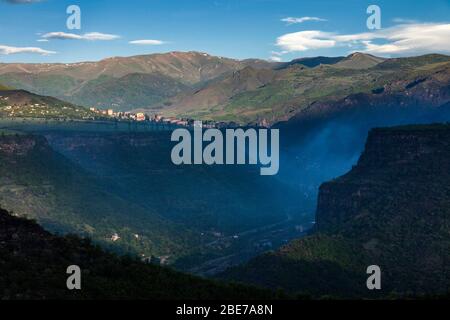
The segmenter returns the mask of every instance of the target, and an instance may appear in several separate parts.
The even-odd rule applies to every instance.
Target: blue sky
[[[450,53],[450,0],[407,1],[323,0],[308,1],[298,0],[200,0],[193,1],[179,0],[81,0],[77,1],[55,0],[0,0],[0,62],[71,62],[93,60],[114,56],[126,56],[159,52],[195,50],[217,55],[241,59],[248,58],[260,58],[286,61],[298,57],[322,55],[331,56],[346,55],[356,50],[384,56],[405,56],[433,52]],[[377,4],[381,10],[382,30],[369,30],[366,25],[368,5]],[[67,15],[66,8],[70,5],[78,5],[81,9],[81,30],[68,30],[66,26]],[[16,4],[12,2],[33,2]]]

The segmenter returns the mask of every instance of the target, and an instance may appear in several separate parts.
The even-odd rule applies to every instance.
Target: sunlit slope
[[[292,118],[303,110],[309,109],[313,110],[316,104],[335,102],[352,95],[361,93],[386,95],[398,93],[408,97],[408,89],[412,88],[414,81],[427,81],[431,79],[439,79],[442,87],[447,87],[449,83],[449,65],[450,57],[441,55],[431,55],[419,57],[387,60],[361,54],[354,54],[334,64],[323,64],[310,68],[300,64],[293,64],[278,70],[267,70],[266,73],[270,74],[269,80],[261,81],[262,70],[231,75],[217,82],[210,83],[189,96],[184,95],[171,101],[171,105],[165,108],[163,112],[172,115],[246,123],[252,122],[261,123],[273,123]],[[240,83],[249,83],[254,84],[243,89]],[[430,101],[441,97],[429,97]]]

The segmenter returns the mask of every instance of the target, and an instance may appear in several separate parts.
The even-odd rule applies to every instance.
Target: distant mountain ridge
[[[212,56],[206,53],[191,51],[189,52],[174,52],[143,55],[127,57],[113,57],[94,62],[62,63],[21,64],[21,63],[4,64],[0,63],[0,74],[20,73],[46,75],[67,75],[75,79],[88,80],[94,79],[101,75],[117,77],[121,77],[131,73],[153,73],[157,72],[188,83],[193,83],[213,78],[229,70],[248,65],[257,65],[266,66],[271,63],[255,60],[247,60],[243,62],[238,60],[220,57]]]
[[[167,90],[174,91],[168,86],[160,86],[156,84],[148,83],[148,79],[139,85],[144,88],[154,89],[160,87],[154,95],[150,91],[143,94],[149,101],[133,100],[134,92],[133,83],[124,82],[124,77],[134,74],[152,75],[157,79],[175,84],[180,88],[184,86],[191,86],[217,77],[229,72],[236,71],[247,66],[252,66],[258,68],[269,68],[273,65],[266,61],[254,59],[240,60],[212,56],[206,53],[194,52],[170,52],[163,54],[155,54],[126,57],[117,57],[109,58],[96,62],[85,62],[65,64],[60,63],[52,64],[0,64],[0,82],[14,87],[23,89],[43,95],[49,95],[78,104],[82,104],[105,108],[110,107],[117,110],[130,110],[136,107],[145,107],[160,101],[167,96]],[[121,93],[124,101],[119,101],[113,96]],[[106,94],[108,90],[114,95],[110,97]],[[96,100],[97,92],[100,92],[100,99]]]
[[[208,120],[237,122],[243,124],[273,124],[291,119],[306,110],[314,110],[317,104],[332,103],[355,94],[383,93],[385,87],[398,88],[398,82],[413,81],[440,73],[449,73],[450,56],[433,54],[416,57],[386,59],[363,53],[356,52],[346,57],[321,57],[301,58],[285,63],[277,63],[254,59],[240,60],[217,57],[198,52],[168,52],[170,53],[108,58],[100,61],[68,64],[0,64],[0,82],[7,86],[22,89],[42,95],[52,96],[79,105],[126,110],[138,110],[170,116]],[[402,95],[408,92],[397,90]]]
[[[360,53],[355,53],[346,58],[336,60],[334,64],[321,64],[309,68],[297,62],[286,67],[267,70],[260,69],[254,72],[247,72],[238,79],[232,74],[225,76],[217,82],[211,81],[196,91],[173,98],[164,107],[161,112],[170,115],[209,119],[221,121],[236,121],[242,123],[266,123],[271,124],[292,119],[305,113],[317,112],[320,105],[337,103],[344,99],[360,94],[366,95],[370,99],[376,99],[380,96],[397,95],[397,100],[414,98],[408,94],[413,88],[407,85],[419,79],[427,79],[424,83],[417,82],[417,88],[422,88],[426,93],[428,79],[438,79],[434,84],[439,85],[444,95],[421,95],[424,104],[441,102],[443,104],[447,102],[445,93],[450,83],[450,57],[446,56],[436,55],[388,60]],[[258,83],[262,73],[269,74],[271,80],[249,87],[245,90],[232,90],[242,83]]]
[[[351,69],[367,69],[375,66],[387,60],[383,58],[374,56],[373,55],[356,52],[335,63],[335,67],[339,67]]]
[[[276,68],[277,69],[284,69],[290,67],[290,66],[299,64],[307,67],[312,68],[316,67],[322,64],[324,65],[328,65],[335,64],[345,59],[345,57],[330,57],[318,56],[320,57],[301,58],[295,59],[289,62],[279,64],[281,65]]]

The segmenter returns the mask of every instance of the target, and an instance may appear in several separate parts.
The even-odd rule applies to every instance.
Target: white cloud
[[[42,36],[45,39],[54,39],[65,40],[69,39],[74,40],[81,40],[83,36],[79,35],[70,33],[60,32],[50,32],[52,33],[47,33]]]
[[[418,23],[418,21],[417,20],[401,18],[395,18],[392,20],[394,23],[401,24],[409,24]]]
[[[305,16],[307,17],[288,17],[281,19],[282,22],[286,22],[289,25],[293,24],[297,24],[302,23],[308,21],[326,21],[328,20],[317,17],[311,17]]]
[[[128,42],[131,44],[140,45],[162,45],[166,43],[165,41],[157,40],[145,39],[147,40],[136,40]]]
[[[283,59],[279,56],[274,56],[274,55],[270,57],[269,60],[270,61],[277,62],[281,62],[282,60]]]
[[[7,55],[25,53],[27,53],[45,55],[55,54],[57,52],[45,50],[37,47],[18,47],[6,46],[0,45],[0,54]]]
[[[270,54],[269,61],[280,62],[282,61],[282,56],[290,52],[286,51],[271,51]]]
[[[120,38],[120,36],[111,34],[107,34],[96,32],[87,33],[82,35],[74,34],[75,33],[57,32],[51,32],[43,35],[42,38],[45,39],[74,40],[79,40],[98,41],[96,40],[102,41],[106,41],[115,40]]]
[[[336,41],[332,39],[334,35],[331,33],[314,30],[311,31],[303,31],[292,33],[286,34],[282,36],[277,39],[276,44],[284,50],[289,52],[296,51],[304,51],[314,49],[328,48],[336,46]]]
[[[412,54],[419,53],[442,52],[450,53],[450,24],[411,24],[409,25],[402,25],[377,32],[379,38],[388,41],[384,44],[376,44],[371,41],[364,42],[367,52],[378,54]]]
[[[286,51],[292,52],[345,46],[365,52],[374,54],[387,55],[407,55],[431,53],[431,52],[450,53],[450,24],[428,23],[417,23],[413,24],[402,24],[388,28],[370,32],[351,34],[345,34],[341,35],[317,30],[303,31],[286,34],[277,38],[276,45]]]
[[[49,40],[47,39],[38,39],[37,42],[49,42]]]
[[[82,35],[83,39],[92,41],[99,40],[104,41],[115,40],[120,38],[120,36],[111,34],[105,34],[97,32],[91,32],[93,33],[89,33]]]
[[[271,55],[274,56],[281,56],[288,53],[287,51],[271,51]]]

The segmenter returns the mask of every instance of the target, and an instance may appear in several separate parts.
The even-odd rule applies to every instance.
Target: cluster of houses
[[[132,113],[134,112],[117,112],[112,109],[98,109],[94,107],[90,107],[90,111],[102,116],[109,117],[121,120],[129,120],[141,122],[144,121],[149,121],[167,123],[185,126],[189,125],[188,120],[182,119],[172,118],[174,117],[166,118],[158,115],[150,116],[142,112]]]
[[[19,104],[12,104],[8,105],[0,106],[0,111],[3,111],[7,116],[12,117],[32,116],[41,117],[57,117],[61,115],[60,109],[56,108],[52,108],[48,105],[43,103],[27,103],[23,105]],[[0,101],[8,101],[10,97],[4,97],[0,96]],[[62,106],[62,110],[67,110],[70,109],[66,106]],[[83,111],[80,109],[73,109],[73,111],[78,112]]]
[[[117,112],[112,109],[98,109],[94,107],[90,107],[90,111],[102,116],[123,120],[143,121],[150,120],[150,119],[147,115],[143,113],[121,112]]]
[[[146,121],[166,125],[193,127],[195,120],[187,118],[166,117],[156,114],[150,115],[143,112],[129,112],[115,111],[112,109],[102,109],[94,107],[90,107],[89,110],[92,114],[86,113],[83,114],[83,119],[107,118],[119,120],[142,122]],[[58,108],[49,109],[47,105],[38,103],[27,105],[27,110],[25,111],[21,106],[5,105],[9,98],[7,97],[0,96],[0,102],[3,102],[3,106],[0,105],[0,109],[11,117],[23,115],[25,112],[43,116],[48,116],[57,115],[59,112]],[[208,120],[210,121],[203,121],[201,126],[205,129],[214,128],[235,128],[240,126],[236,123],[232,122],[217,122]],[[79,112],[84,111],[84,109],[75,109],[72,111]],[[70,109],[66,106],[62,106],[62,109]]]
[[[166,265],[170,256],[166,255],[157,257],[152,255],[150,256],[146,256],[143,252],[141,255],[141,261],[142,261],[149,264],[160,265]],[[118,242],[121,238],[121,236],[117,233],[113,233],[109,239],[112,242]],[[137,240],[141,239],[139,234],[133,234],[133,237]]]
[[[160,122],[165,123],[178,125],[183,126],[188,126],[193,124],[193,119],[192,122],[188,119],[180,119],[173,117],[165,117],[158,115],[153,115],[155,116],[151,119],[156,122]]]
[[[157,114],[153,115],[149,115],[145,113],[141,112],[134,113],[132,112],[117,112],[112,109],[98,109],[94,107],[90,107],[90,111],[102,116],[108,117],[120,120],[128,120],[141,122],[144,121],[181,126],[194,126],[194,119],[190,119],[184,118],[182,119],[174,117],[164,117]],[[231,123],[208,121],[203,121],[202,128],[218,128],[229,127],[234,125],[237,126],[237,124]]]
[[[189,119],[187,118],[181,119],[174,117],[164,117],[159,115],[155,115],[149,120],[152,121],[158,122],[160,123],[164,123],[181,126],[186,126],[193,127],[196,120],[194,119]],[[204,129],[217,128],[229,128],[236,127],[240,126],[236,123],[232,122],[216,122],[214,121],[209,120],[205,121],[202,121],[202,126]]]

